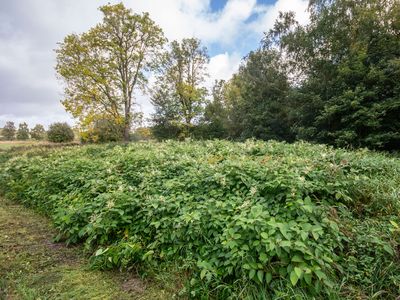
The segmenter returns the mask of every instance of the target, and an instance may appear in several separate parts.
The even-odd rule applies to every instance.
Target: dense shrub
[[[51,142],[60,143],[70,142],[74,140],[74,134],[70,126],[66,123],[54,123],[49,126],[49,129],[47,133],[48,140]]]
[[[82,142],[96,143],[115,142],[123,140],[123,126],[111,120],[101,119],[94,122],[94,127],[89,130],[81,132],[81,138]]]
[[[0,192],[40,210],[52,217],[59,232],[58,238],[69,243],[83,242],[92,252],[92,265],[101,269],[135,267],[146,269],[174,264],[180,265],[189,278],[185,290],[195,297],[209,296],[218,298],[275,297],[286,299],[294,295],[310,298],[363,298],[382,295],[385,299],[395,298],[400,292],[400,269],[398,261],[399,229],[400,160],[364,150],[352,152],[303,143],[292,144],[248,141],[244,143],[216,142],[193,142],[143,143],[124,146],[88,146],[74,149],[50,150],[46,154],[15,157],[3,163],[0,172]]]

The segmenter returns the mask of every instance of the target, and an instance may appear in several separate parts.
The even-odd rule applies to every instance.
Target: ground
[[[8,150],[13,147],[25,147],[35,145],[48,144],[48,142],[42,141],[29,140],[25,141],[0,141],[0,150]]]
[[[172,292],[160,286],[160,283],[142,279],[132,272],[116,272],[94,271],[89,269],[87,259],[84,254],[81,246],[68,247],[63,244],[53,242],[52,237],[56,234],[48,219],[27,208],[0,198],[0,300],[7,299],[169,299],[173,297]]]

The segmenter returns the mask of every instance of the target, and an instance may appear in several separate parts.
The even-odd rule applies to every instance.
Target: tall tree
[[[312,0],[309,5],[310,15],[310,24],[302,27],[295,22],[292,14],[283,14],[265,40],[264,46],[278,45],[292,67],[293,73],[302,75],[296,83],[296,92],[292,94],[297,102],[298,119],[296,132],[298,137],[341,146],[369,147],[383,149],[398,149],[400,145],[400,92],[398,82],[400,71],[400,2],[395,0],[359,0],[355,1],[343,0]]]
[[[160,120],[178,125],[181,129],[182,137],[188,137],[193,124],[194,120],[200,116],[204,108],[204,104],[207,91],[203,84],[207,75],[206,69],[209,59],[206,48],[202,46],[200,40],[193,38],[183,39],[182,42],[173,41],[170,45],[170,49],[165,53],[155,87],[152,93],[152,102],[156,109],[156,115],[152,117],[156,124]]]
[[[228,110],[226,98],[226,91],[227,83],[223,80],[216,80],[212,88],[211,94],[212,98],[207,104],[205,108],[204,115],[201,121],[201,125],[200,127],[201,133],[200,133],[203,138],[223,138],[228,137]]]
[[[31,137],[36,140],[44,140],[46,136],[46,132],[42,124],[36,124],[31,130]]]
[[[7,121],[2,131],[2,133],[3,137],[7,140],[13,140],[15,139],[16,129],[14,122],[10,121]]]
[[[155,57],[159,54],[166,40],[161,29],[152,21],[147,13],[135,14],[121,3],[114,5],[106,5],[99,8],[103,15],[103,21],[88,31],[80,35],[74,34],[68,35],[56,50],[57,56],[56,70],[60,77],[65,83],[65,98],[62,102],[67,111],[80,121],[82,127],[85,128],[98,119],[112,119],[118,124],[122,124],[124,129],[124,139],[128,140],[132,122],[132,112],[134,101],[134,89],[144,89],[147,82],[145,73],[154,68]]]
[[[17,131],[17,139],[20,140],[28,140],[30,136],[29,135],[29,129],[27,123],[24,122],[19,124],[19,127]]]
[[[243,62],[238,71],[230,81],[226,91],[228,113],[230,132],[231,137],[243,139],[252,137],[267,140],[271,139],[292,141],[290,110],[291,105],[289,102],[288,95],[290,88],[289,82],[279,54],[277,51],[270,49],[258,49],[258,50],[250,52]]]

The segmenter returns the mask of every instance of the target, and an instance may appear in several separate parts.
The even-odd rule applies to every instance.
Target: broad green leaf
[[[294,255],[292,258],[292,261],[295,262],[303,262],[304,261],[303,258],[298,255]]]
[[[259,258],[261,262],[265,263],[268,259],[268,258],[267,254],[263,252],[263,253],[260,254]]]
[[[295,267],[294,270],[298,278],[301,278],[301,276],[303,273],[302,269],[297,267]]]
[[[249,273],[249,278],[252,279],[253,279],[256,273],[257,272],[253,269],[251,269]]]
[[[299,278],[294,270],[290,273],[290,280],[292,285],[295,286],[297,283]]]
[[[265,273],[261,270],[258,270],[257,273],[257,277],[261,283],[263,282],[264,274]]]
[[[266,276],[266,282],[269,283],[272,281],[272,273],[271,272],[267,272],[265,276]]]

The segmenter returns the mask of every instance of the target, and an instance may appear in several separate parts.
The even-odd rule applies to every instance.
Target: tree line
[[[1,130],[1,135],[3,140],[10,141],[17,140],[21,141],[25,141],[31,139],[38,141],[42,141],[47,140],[51,142],[60,143],[70,142],[74,140],[74,133],[71,127],[66,123],[57,122],[50,125],[48,130],[46,131],[43,125],[37,123],[33,128],[29,129],[27,122],[20,123],[17,130],[14,122],[8,121],[5,125]]]
[[[198,38],[190,38],[168,43],[161,28],[152,21],[148,13],[136,14],[122,4],[101,6],[104,20],[85,33],[68,35],[58,46],[56,71],[64,84],[65,97],[62,104],[78,120],[84,137],[89,141],[128,140],[134,119],[135,92],[140,91],[149,95],[155,111],[151,118],[151,132],[157,139],[210,138],[225,138],[239,140],[249,138],[282,140],[290,142],[301,139],[343,147],[365,147],[388,150],[400,148],[400,2],[393,0],[309,0],[310,22],[306,25],[298,24],[293,12],[281,13],[273,28],[266,32],[258,48],[245,56],[238,71],[228,81],[217,81],[209,92],[205,86],[209,57],[206,49]],[[149,84],[149,77],[154,78],[155,83]]]

